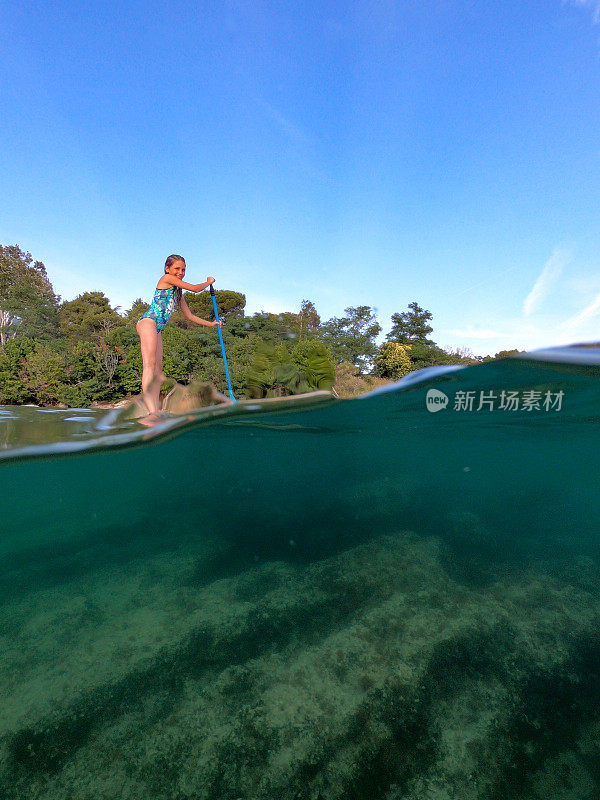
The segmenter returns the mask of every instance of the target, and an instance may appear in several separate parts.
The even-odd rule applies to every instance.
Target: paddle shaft
[[[226,355],[224,345],[221,328],[219,325],[217,327],[226,377],[230,398],[235,402],[237,402],[234,396],[230,379]],[[209,285],[210,292],[212,299],[215,320],[219,322],[218,312],[214,288],[212,284]]]

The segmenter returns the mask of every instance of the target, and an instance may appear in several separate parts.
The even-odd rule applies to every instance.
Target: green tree
[[[381,345],[375,360],[375,374],[381,377],[397,380],[407,374],[414,369],[410,355],[411,345],[402,344],[397,342],[386,342]]]
[[[47,340],[57,336],[57,313],[59,298],[55,293],[48,278],[44,264],[38,260],[34,262],[30,253],[22,251],[16,244],[12,246],[0,246],[0,346],[4,346],[8,340],[16,335]],[[15,317],[21,320],[20,326],[8,325],[9,321]]]
[[[276,315],[277,322],[281,324],[281,332],[284,337],[290,341],[303,339],[307,337],[315,337],[318,333],[321,322],[320,318],[313,303],[307,300],[302,300],[299,312],[282,312]]]
[[[67,370],[66,360],[63,355],[46,344],[38,343],[25,359],[26,384],[37,403],[45,405],[55,405],[63,402],[64,389]]]
[[[98,368],[103,377],[107,379],[107,386],[109,390],[113,388],[113,380],[119,364],[121,349],[110,345],[106,342],[102,341],[95,347],[95,357]]]
[[[392,322],[392,328],[386,339],[389,341],[397,342],[403,344],[411,344],[415,342],[431,342],[427,337],[434,330],[428,323],[432,318],[431,312],[425,310],[419,306],[417,302],[413,302],[408,305],[408,312],[394,313],[391,318]]]
[[[124,348],[123,358],[120,362],[117,370],[118,384],[123,394],[127,395],[136,394],[141,391],[141,384],[142,364],[141,351],[139,343],[127,345]]]
[[[190,333],[190,339],[192,374],[192,380],[211,381],[221,393],[227,394],[228,390],[221,351],[217,333],[214,329],[198,328]],[[254,355],[255,340],[253,336],[239,336],[230,334],[229,323],[222,330],[230,377],[234,394],[238,399],[248,395],[247,388],[248,371]]]
[[[408,347],[413,370],[421,369],[426,367],[452,364],[457,363],[456,359],[451,356],[444,350],[433,343],[416,341]]]
[[[88,342],[78,342],[67,348],[66,358],[67,362],[66,376],[71,392],[78,396],[77,405],[86,406],[95,401],[110,399],[112,395],[105,376],[99,363],[98,354],[99,345]]]
[[[166,376],[178,382],[185,382],[190,379],[192,371],[192,362],[190,356],[190,338],[188,333],[175,326],[166,326],[162,333],[163,345],[163,371]]]
[[[494,359],[502,359],[509,358],[517,356],[521,354],[526,351],[521,351],[515,348],[516,349],[504,350],[499,351],[495,354]]]
[[[341,318],[334,317],[321,325],[318,337],[331,348],[335,362],[348,361],[356,366],[361,370],[368,368],[378,349],[375,340],[377,336],[381,331],[381,327],[377,321],[373,309],[367,306],[345,308],[346,316]]]
[[[140,318],[151,306],[140,298],[134,299],[134,301],[130,309],[125,312],[125,319],[135,325]]]
[[[106,338],[105,344],[117,354],[118,360],[112,383],[112,393],[116,396],[135,394],[141,392],[141,382],[142,364],[140,344],[139,338],[133,324],[119,326],[111,331]],[[132,322],[136,321],[139,317],[134,314]]]
[[[230,320],[243,317],[246,299],[244,294],[230,290],[215,290],[215,298],[220,319],[226,322]],[[183,296],[193,314],[203,319],[210,321],[214,320],[214,312],[212,298],[208,289],[199,293],[184,292]],[[173,315],[173,320],[177,326],[187,328],[193,327],[195,323],[189,323],[178,309]]]
[[[239,338],[258,338],[273,345],[284,343],[291,345],[298,337],[298,332],[297,316],[291,312],[285,312],[281,314],[273,314],[260,311],[249,317],[238,318],[227,322],[223,330],[224,335],[227,333]]]
[[[61,331],[71,342],[82,341],[89,341],[97,343],[105,340],[110,331],[119,326],[126,324],[126,320],[118,314],[117,310],[112,308],[108,298],[100,291],[80,293],[73,301],[64,301],[59,310],[59,322]]]
[[[299,318],[300,324],[300,336],[310,335],[314,335],[318,332],[321,322],[320,316],[317,312],[315,305],[310,300],[302,300],[300,308]]]
[[[0,351],[0,405],[18,404],[33,402],[35,398],[26,386],[24,364],[27,357],[35,348],[35,341],[29,338],[20,336],[18,338],[9,340]]]

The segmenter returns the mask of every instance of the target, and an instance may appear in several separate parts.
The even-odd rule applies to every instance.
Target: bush
[[[414,369],[410,355],[411,345],[402,344],[397,342],[387,342],[382,344],[375,359],[374,369],[376,376],[397,380],[407,374]]]
[[[331,351],[325,344],[314,339],[300,341],[293,349],[291,355],[292,360],[300,367],[310,388],[314,390],[331,390],[335,379],[335,368]]]
[[[357,367],[350,362],[344,361],[336,366],[334,390],[338,397],[345,399],[357,397],[380,386],[384,385],[390,382],[389,380],[377,377],[373,375],[362,375]]]
[[[286,396],[308,392],[310,387],[301,367],[293,361],[289,352],[283,344],[276,347],[260,341],[256,346],[254,357],[248,370],[247,389],[250,396],[257,398]]]

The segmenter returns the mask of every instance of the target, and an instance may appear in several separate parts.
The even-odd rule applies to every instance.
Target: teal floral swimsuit
[[[182,292],[180,288],[174,286],[167,289],[156,289],[150,308],[139,318],[142,319],[148,317],[155,321],[157,332],[161,332],[170,318],[176,306],[180,303]]]

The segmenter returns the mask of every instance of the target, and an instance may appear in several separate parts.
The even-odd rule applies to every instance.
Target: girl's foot
[[[147,427],[152,427],[165,421],[165,416],[159,413],[150,413],[143,417],[136,419],[136,422]]]

